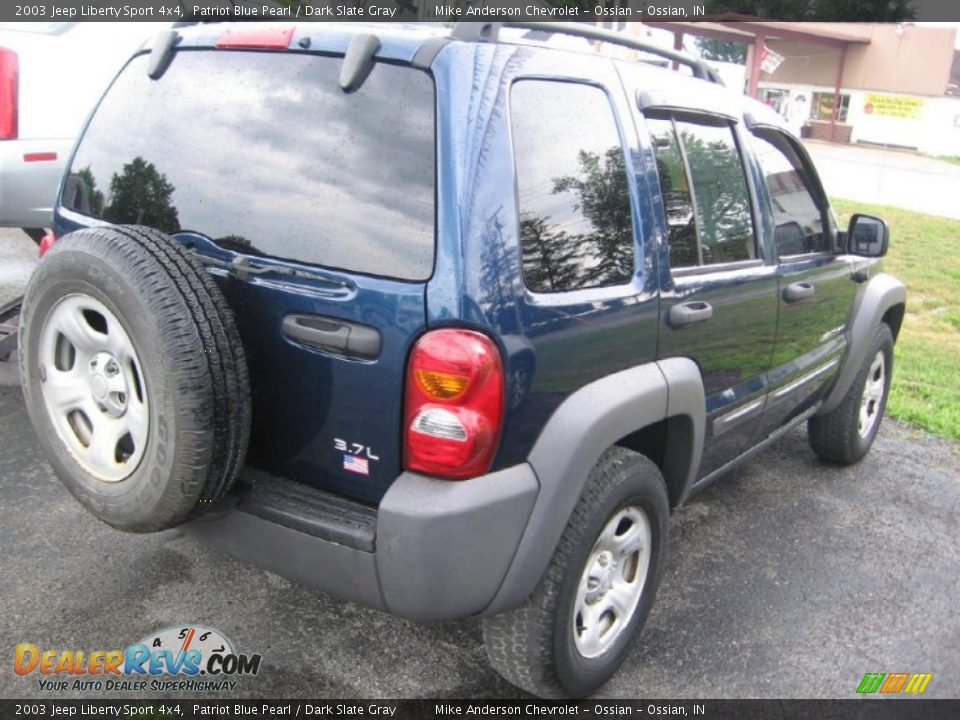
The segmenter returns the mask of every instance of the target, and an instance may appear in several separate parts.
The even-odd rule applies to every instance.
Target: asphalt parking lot
[[[600,693],[609,697],[851,697],[864,672],[933,672],[926,697],[960,697],[960,547],[956,523],[960,510],[960,446],[887,423],[883,426],[874,451],[856,468],[837,469],[819,463],[800,430],[694,499],[675,515],[666,573],[648,626],[622,671]],[[29,641],[43,648],[99,650],[125,647],[155,630],[191,622],[219,628],[243,651],[264,656],[260,674],[239,683],[233,695],[268,697],[511,697],[518,694],[487,666],[477,621],[422,626],[329,598],[235,560],[175,530],[153,535],[124,535],[96,521],[67,494],[41,456],[17,386],[0,387],[0,543],[2,547],[0,646],[10,659],[15,644]],[[0,664],[0,697],[43,696],[36,679],[15,676],[8,661]]]
[[[0,307],[21,294],[37,261],[37,246],[22,230],[11,228],[0,228]]]

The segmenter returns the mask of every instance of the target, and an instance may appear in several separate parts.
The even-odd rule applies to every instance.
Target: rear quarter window
[[[635,261],[631,202],[626,160],[611,103],[603,89],[590,85],[552,80],[520,79],[511,89],[511,122],[516,166],[523,274],[527,288],[540,294],[627,284],[632,279]]]
[[[434,84],[428,73],[379,62],[360,90],[346,95],[337,84],[341,58],[306,54],[182,50],[158,82],[147,78],[147,56],[133,58],[101,103],[75,154],[61,202],[65,208],[110,222],[146,224],[168,233],[193,230],[231,250],[407,280],[425,280],[432,274],[435,238],[435,193]]]

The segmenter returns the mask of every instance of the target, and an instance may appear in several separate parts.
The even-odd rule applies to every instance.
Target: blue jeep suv
[[[665,556],[670,516],[693,493],[778,437],[806,422],[813,450],[827,461],[848,465],[862,458],[875,439],[890,384],[893,346],[904,316],[905,287],[881,269],[889,232],[881,219],[858,215],[840,231],[808,155],[771,110],[726,90],[701,61],[588,27],[550,28],[647,52],[635,62],[538,43],[544,28],[475,23],[441,27],[214,24],[166,31],[127,63],[95,109],[74,150],[55,211],[55,242],[30,281],[20,334],[22,382],[32,422],[51,464],[69,491],[98,518],[123,531],[152,532],[178,525],[266,568],[347,599],[420,621],[481,616],[490,661],[511,683],[542,696],[588,695],[617,671],[651,608]]]

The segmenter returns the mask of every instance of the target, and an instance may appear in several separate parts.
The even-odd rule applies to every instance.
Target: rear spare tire
[[[42,448],[62,482],[96,517],[119,529],[138,532],[158,531],[177,525],[209,508],[231,488],[243,462],[249,437],[250,403],[246,362],[234,319],[217,285],[175,240],[160,232],[135,225],[77,230],[58,241],[33,273],[24,300],[20,338],[20,373],[28,411]]]

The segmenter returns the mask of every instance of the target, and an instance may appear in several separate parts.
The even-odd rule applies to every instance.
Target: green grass
[[[891,237],[889,252],[884,261],[885,270],[902,280],[908,287],[907,311],[895,352],[895,372],[887,410],[889,416],[937,434],[960,441],[960,221],[889,207],[875,206],[835,199],[834,204],[844,228],[853,212],[864,212],[885,218],[890,225]]]
[[[937,159],[943,161],[954,164],[960,165],[960,157],[956,156],[937,156]]]

